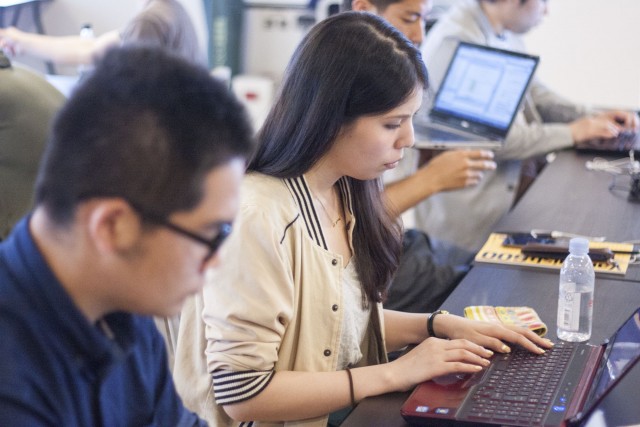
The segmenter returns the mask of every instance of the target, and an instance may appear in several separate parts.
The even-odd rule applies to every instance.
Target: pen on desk
[[[640,255],[640,245],[634,244],[629,244],[633,247],[629,250],[624,250],[618,249],[608,248],[612,253],[617,254]],[[630,243],[620,242],[623,244],[628,244]]]
[[[638,255],[640,254],[640,250],[639,249],[634,247],[634,249],[630,250],[615,250],[611,249],[612,253],[617,254],[621,254]]]
[[[588,236],[580,234],[571,233],[560,231],[547,231],[536,229],[532,229],[530,233],[534,237],[550,237],[559,239],[562,238],[573,238],[577,237],[580,238],[584,238],[590,241],[597,242],[602,242],[606,240],[606,237],[602,236]]]

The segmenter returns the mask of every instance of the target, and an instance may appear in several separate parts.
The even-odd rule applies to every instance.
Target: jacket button
[[[338,260],[337,259],[333,259],[332,261],[332,265],[335,266],[338,264]]]
[[[326,349],[324,351],[324,356],[328,357],[331,356],[332,352],[330,351],[332,350]]]
[[[334,312],[338,311],[338,307],[339,308],[337,304],[333,304],[335,305],[332,305],[332,309]]]

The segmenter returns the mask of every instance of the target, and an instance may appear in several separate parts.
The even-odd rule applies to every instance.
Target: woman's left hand
[[[518,345],[534,353],[540,354],[544,353],[545,349],[551,348],[553,344],[550,340],[541,337],[528,329],[515,326],[471,320],[459,316],[447,314],[442,314],[434,317],[434,330],[439,338],[459,339],[464,338],[492,351],[503,353],[507,353],[512,350],[505,342]]]

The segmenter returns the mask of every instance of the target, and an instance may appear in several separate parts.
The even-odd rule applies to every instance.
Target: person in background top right
[[[497,169],[484,171],[484,177],[477,185],[454,192],[436,194],[416,207],[417,226],[427,232],[432,239],[435,252],[440,254],[453,244],[472,253],[477,252],[490,233],[494,225],[512,206],[519,191],[523,161],[560,149],[571,147],[574,143],[596,137],[607,138],[616,136],[622,129],[637,129],[639,124],[637,115],[631,112],[621,111],[596,112],[570,102],[553,92],[534,77],[503,148],[495,153]],[[547,0],[461,0],[444,13],[427,34],[422,47],[422,53],[429,72],[433,90],[437,91],[457,44],[462,41],[515,51],[526,51],[521,36],[540,23],[549,8]]]

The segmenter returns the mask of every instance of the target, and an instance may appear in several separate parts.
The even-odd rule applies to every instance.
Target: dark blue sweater
[[[176,392],[170,374],[163,340],[150,318],[124,313],[111,313],[92,326],[81,313],[48,267],[29,233],[28,218],[22,220],[8,240],[0,244],[0,426],[189,426],[206,424],[184,408]]]

